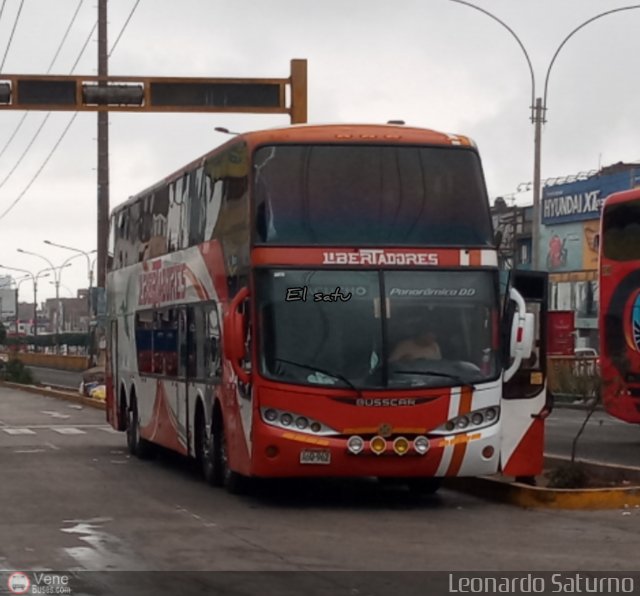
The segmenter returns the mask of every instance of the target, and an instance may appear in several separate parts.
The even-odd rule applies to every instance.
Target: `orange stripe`
[[[472,266],[480,266],[481,264],[481,251],[479,250],[470,250],[469,253],[469,265]]]
[[[461,443],[455,445],[451,460],[448,468],[445,476],[456,476],[459,472],[466,450],[467,442]]]
[[[471,410],[472,398],[473,390],[470,386],[465,386],[461,388],[460,402],[458,414],[460,416],[468,414]]]

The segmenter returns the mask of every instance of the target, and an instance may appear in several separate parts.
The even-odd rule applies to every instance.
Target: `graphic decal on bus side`
[[[639,290],[633,301],[631,312],[631,324],[632,330],[633,346],[636,351],[640,351],[640,292]]]
[[[142,437],[176,451],[185,455],[187,454],[186,432],[184,428],[181,428],[171,408],[168,403],[168,399],[162,381],[157,380],[156,393],[151,417],[147,425],[140,429]]]

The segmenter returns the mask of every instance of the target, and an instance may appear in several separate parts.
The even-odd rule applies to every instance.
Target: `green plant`
[[[25,384],[34,384],[34,378],[31,370],[24,365],[19,359],[11,358],[6,364],[0,373],[3,380],[10,382]]]

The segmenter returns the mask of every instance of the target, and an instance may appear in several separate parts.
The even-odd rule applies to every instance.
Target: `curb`
[[[524,508],[538,508],[572,510],[593,510],[624,509],[640,507],[640,486],[599,489],[550,489],[530,486],[519,483],[510,483],[489,478],[462,478],[446,480],[445,486],[449,488],[491,500],[518,506]]]
[[[444,485],[449,488],[486,499],[505,503],[525,508],[537,508],[567,510],[603,510],[640,508],[640,469],[597,462],[579,460],[575,462],[608,476],[626,480],[634,484],[628,486],[616,487],[574,489],[558,489],[532,486],[517,482],[506,482],[503,478],[489,477],[467,478],[446,478]],[[569,461],[569,458],[550,456],[544,458],[547,466]]]
[[[0,381],[0,387],[5,387],[24,391],[48,397],[51,397],[81,404],[98,409],[105,410],[105,401],[98,400],[83,396],[76,392],[67,391],[55,389],[49,387],[45,387]]]

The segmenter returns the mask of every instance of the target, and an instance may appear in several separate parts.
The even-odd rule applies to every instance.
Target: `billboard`
[[[636,187],[640,184],[640,168],[633,168],[613,174],[593,176],[587,179],[543,188],[541,206],[541,212],[542,223],[546,225],[598,219],[603,201],[611,193]]]
[[[583,265],[583,245],[584,227],[581,222],[562,225],[552,226],[542,226],[540,232],[540,249],[539,260],[540,266],[550,272],[557,272],[581,270]]]

